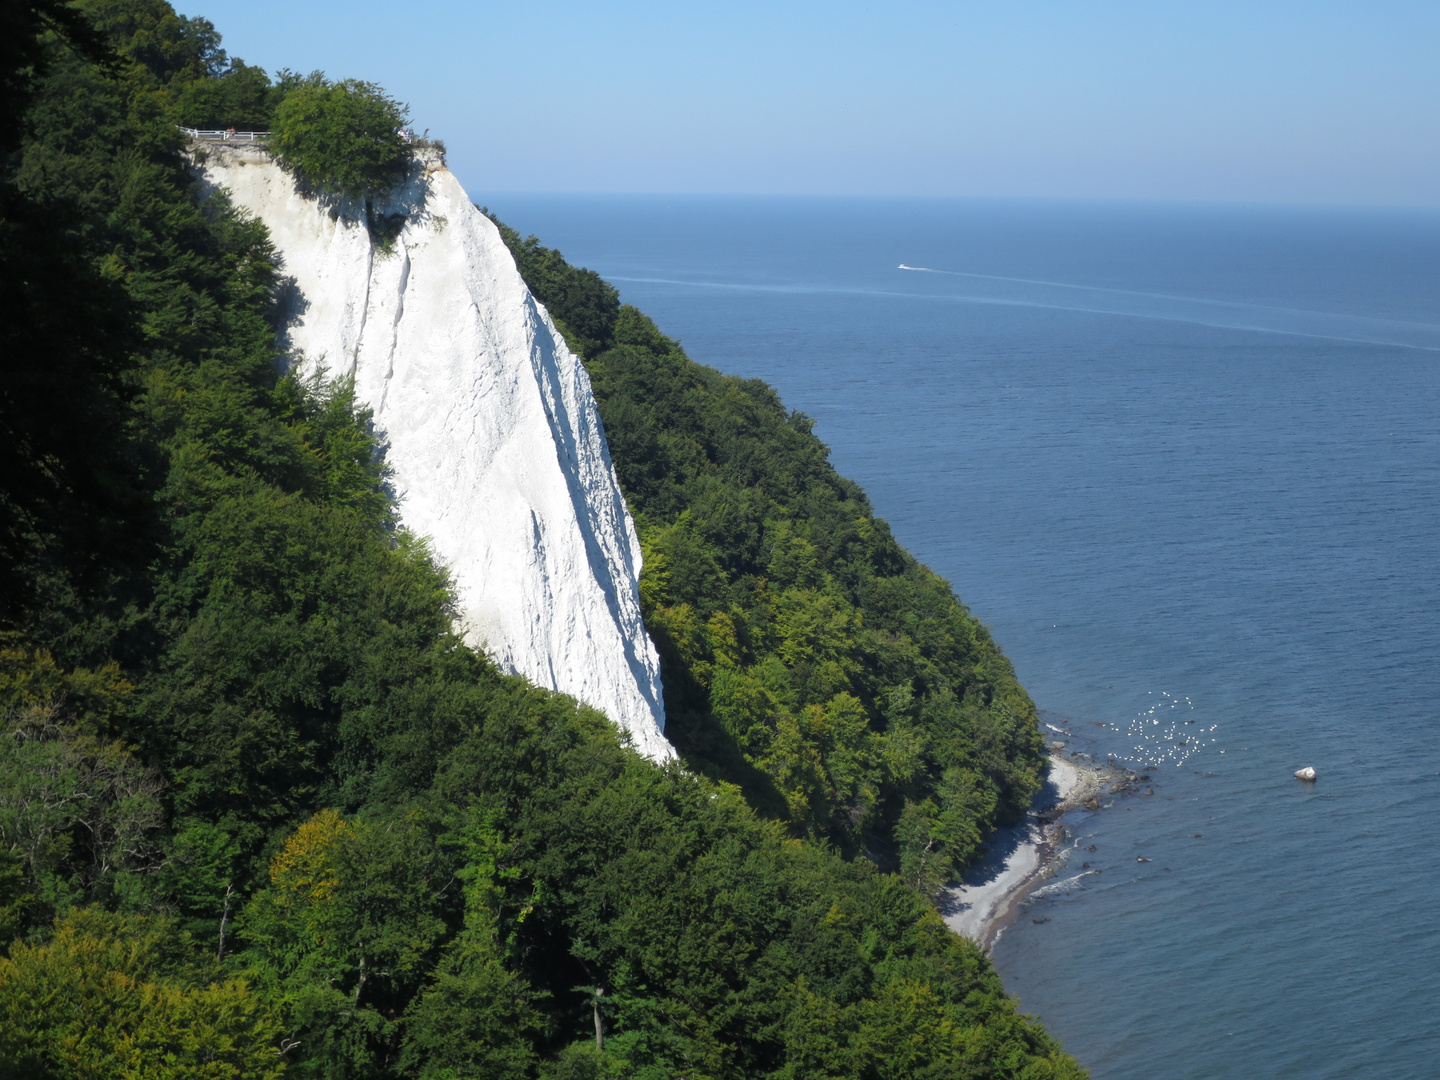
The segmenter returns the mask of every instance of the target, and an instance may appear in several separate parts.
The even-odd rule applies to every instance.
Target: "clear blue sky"
[[[214,20],[230,53],[273,72],[281,67],[375,80],[411,106],[416,125],[447,141],[451,166],[476,197],[510,191],[1035,196],[1440,205],[1440,2],[1290,0],[985,0],[651,2],[404,0],[180,0],[180,11]]]

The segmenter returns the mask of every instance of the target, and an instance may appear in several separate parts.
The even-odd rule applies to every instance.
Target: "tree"
[[[285,1067],[274,1046],[279,1028],[269,1010],[242,979],[205,983],[188,964],[182,940],[178,949],[173,925],[163,920],[121,916],[87,908],[57,922],[53,939],[42,946],[17,942],[8,958],[0,959],[0,1074],[44,1080],[186,1080],[276,1080]]]
[[[400,1061],[404,1075],[426,1080],[459,1080],[465,1078],[496,1080],[525,1080],[536,1058],[530,1038],[538,1029],[542,1017],[533,1004],[534,995],[523,978],[507,970],[488,941],[478,935],[466,933],[455,942],[437,968],[435,979],[418,999],[406,1018],[405,1047]]]
[[[246,954],[264,991],[280,1002],[291,1031],[312,1057],[340,1075],[363,1074],[376,1053],[392,1045],[398,1032],[392,1018],[401,1013],[434,963],[445,925],[436,913],[438,894],[447,882],[439,880],[434,845],[412,817],[402,816],[383,821],[352,820],[325,809],[300,826],[270,864],[270,886],[258,893],[244,911],[243,930],[253,947]]]
[[[164,822],[158,775],[143,766],[124,743],[106,736],[123,712],[131,688],[112,664],[97,672],[61,670],[47,651],[0,647],[0,848],[11,867],[22,867],[29,884],[28,895],[57,911],[88,895],[94,900],[108,894],[132,872],[148,872],[158,861],[157,832]]]
[[[408,124],[408,107],[397,102],[375,84],[351,79],[336,83],[320,82],[304,84],[291,91],[277,109],[270,146],[280,164],[304,187],[346,197],[361,198],[389,192],[404,178],[410,152],[400,132]]]
[[[536,995],[523,978],[507,969],[503,955],[514,948],[515,932],[532,910],[538,896],[536,892],[511,916],[507,896],[521,875],[509,861],[510,845],[504,841],[493,817],[471,809],[462,814],[456,836],[465,864],[455,875],[463,883],[464,927],[446,949],[432,982],[408,1010],[405,1020],[405,1041],[400,1061],[403,1074],[425,1080],[458,1080],[469,1077],[518,1080],[528,1077],[536,1057],[532,1042],[540,1027],[541,1015],[535,1007]]]

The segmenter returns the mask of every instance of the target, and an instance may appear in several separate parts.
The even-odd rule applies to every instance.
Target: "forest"
[[[215,27],[156,0],[22,0],[0,16],[0,339],[0,709],[0,1073],[11,1077],[638,1078],[1074,1078],[1085,1074],[1007,994],[982,952],[945,929],[933,898],[997,824],[1021,814],[1044,776],[1034,709],[996,645],[945,584],[900,548],[855,486],[836,475],[805,417],[787,411],[770,388],[700,367],[603,281],[531,239],[502,230],[527,281],[589,367],[614,461],[646,550],[641,603],[663,661],[670,735],[682,760],[663,768],[637,755],[602,714],[501,672],[455,633],[447,577],[396,517],[378,438],[346,382],[289,374],[277,334],[277,260],[264,227],[198,187],[181,127],[274,129],[277,153],[311,196],[384,190],[405,167],[404,108],[371,83],[257,69],[225,54]]]

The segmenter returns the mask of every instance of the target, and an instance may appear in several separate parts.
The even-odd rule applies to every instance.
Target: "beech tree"
[[[320,78],[291,90],[277,109],[270,146],[281,166],[294,175],[301,184],[315,190],[359,198],[387,192],[404,178],[409,149],[401,132],[408,122],[408,107],[395,101],[376,84],[352,79],[331,83]]]
[[[185,942],[177,940],[174,925],[163,919],[116,915],[86,908],[56,922],[54,937],[42,946],[15,942],[8,958],[0,959],[0,1069],[5,1075],[80,1080],[172,1080],[199,1076],[212,1080],[273,1080],[284,1073],[284,1061],[277,1051],[279,1028],[269,1008],[239,979],[206,980],[189,965]]]
[[[435,961],[446,926],[437,913],[437,896],[449,876],[441,876],[433,843],[412,817],[378,822],[346,819],[333,810],[322,811],[299,827],[270,865],[270,886],[257,894],[244,911],[243,930],[252,946],[246,956],[266,994],[278,1002],[294,1036],[341,1074],[394,1044],[398,1034],[392,1017],[402,1011]]]

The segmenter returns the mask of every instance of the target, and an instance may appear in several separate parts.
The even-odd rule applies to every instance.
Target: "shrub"
[[[306,187],[353,198],[387,192],[404,178],[409,149],[400,132],[408,123],[408,108],[388,96],[378,85],[357,80],[302,85],[289,93],[277,109],[271,147],[281,165]]]

